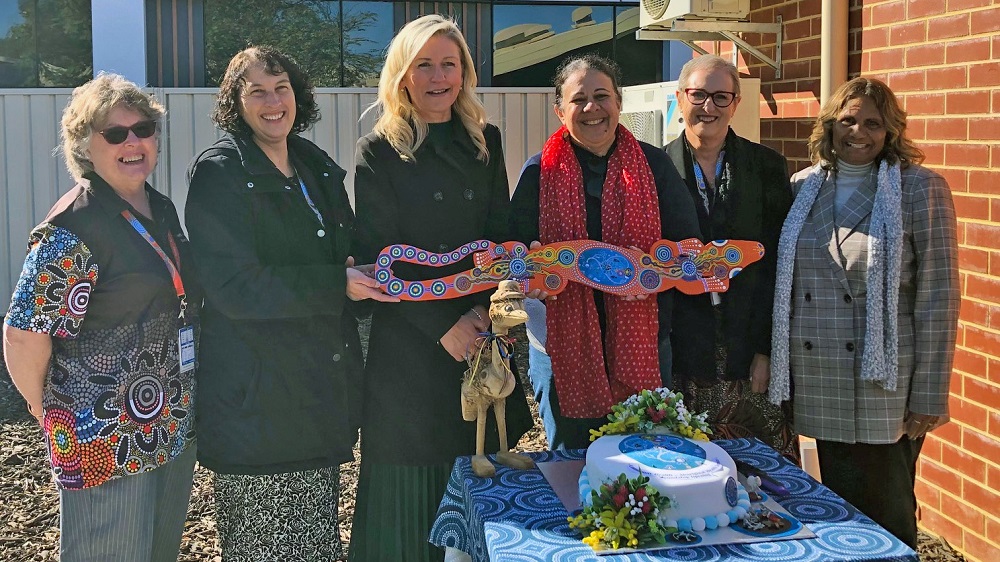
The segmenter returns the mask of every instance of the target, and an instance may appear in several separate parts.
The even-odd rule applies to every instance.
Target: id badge
[[[193,326],[182,326],[178,331],[179,352],[180,372],[185,373],[191,371],[195,368],[195,353],[194,330]]]

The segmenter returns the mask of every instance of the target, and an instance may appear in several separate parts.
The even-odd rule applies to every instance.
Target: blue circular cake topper
[[[694,443],[676,436],[655,434],[647,435],[630,435],[619,441],[619,450],[630,458],[645,466],[663,470],[689,470],[700,466],[705,462],[706,456],[705,451]]]
[[[577,262],[579,270],[585,277],[598,284],[616,287],[620,287],[628,284],[636,277],[636,271],[629,258],[622,253],[608,248],[599,247],[587,249],[581,252]]]

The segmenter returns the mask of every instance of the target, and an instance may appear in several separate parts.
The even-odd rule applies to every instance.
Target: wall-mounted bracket
[[[681,41],[700,54],[706,54],[706,50],[697,45],[696,41],[732,41],[737,48],[749,53],[774,69],[776,78],[781,78],[782,48],[782,17],[778,15],[774,24],[724,21],[696,21],[674,20],[669,28],[657,27],[640,28],[636,33],[637,40],[672,40]],[[739,33],[775,34],[776,38],[775,59],[769,57],[737,35]]]

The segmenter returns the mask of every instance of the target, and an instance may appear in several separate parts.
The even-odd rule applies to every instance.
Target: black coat
[[[770,356],[772,314],[778,241],[782,225],[792,202],[786,159],[771,149],[738,136],[730,129],[725,142],[726,160],[733,173],[726,198],[719,198],[708,216],[698,194],[691,158],[686,152],[683,137],[679,137],[666,146],[666,152],[687,183],[687,196],[696,210],[703,242],[721,239],[755,240],[764,244],[766,256],[760,261],[747,267],[733,279],[729,290],[721,296],[722,331],[727,355],[725,378],[729,380],[747,379],[754,353]],[[716,321],[709,295],[686,295],[678,293],[675,298],[672,341],[674,353],[673,370],[680,378],[707,381],[715,380]]]
[[[345,261],[349,254],[353,216],[343,182],[346,173],[316,145],[293,134],[288,140],[292,161],[326,222],[323,228],[297,185],[291,185],[250,138],[226,135],[195,158],[190,166],[186,220],[195,260],[207,296],[203,312],[198,407],[199,461],[217,473],[266,474],[323,468],[350,461],[359,423],[361,357],[356,320],[347,310]]]
[[[373,133],[361,138],[357,144],[355,190],[358,221],[356,255],[363,263],[371,263],[385,246],[398,243],[408,244],[441,254],[478,239],[506,242],[509,194],[499,129],[489,124],[484,130],[489,156],[488,163],[476,159],[476,148],[457,119],[452,122],[452,141],[446,146],[436,145],[432,136],[415,153],[416,161],[404,162],[387,141]],[[442,464],[475,452],[475,423],[462,420],[459,386],[467,363],[455,361],[437,341],[476,303],[489,307],[490,291],[455,299],[424,302],[375,303],[365,373],[364,421],[362,428],[362,456],[366,461],[400,465]],[[533,423],[520,382],[507,400],[507,429],[511,448]],[[393,268],[402,279],[433,279],[473,267],[471,257],[449,267],[432,268],[400,264]],[[496,450],[497,439],[491,415],[486,439],[487,451]]]

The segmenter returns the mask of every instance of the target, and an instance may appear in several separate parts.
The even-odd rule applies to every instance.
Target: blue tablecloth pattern
[[[824,486],[764,444],[756,440],[737,439],[714,441],[735,458],[765,470],[789,489],[790,495],[774,499],[816,534],[817,538],[681,548],[623,555],[599,556],[580,541],[580,535],[567,524],[568,513],[539,469],[518,471],[498,465],[496,477],[483,479],[473,475],[469,456],[457,458],[429,540],[438,546],[455,548],[469,554],[475,562],[650,562],[676,560],[705,562],[770,560],[775,561],[896,561],[919,562],[916,553]],[[585,450],[563,452],[548,451],[528,454],[537,462],[584,459]]]

